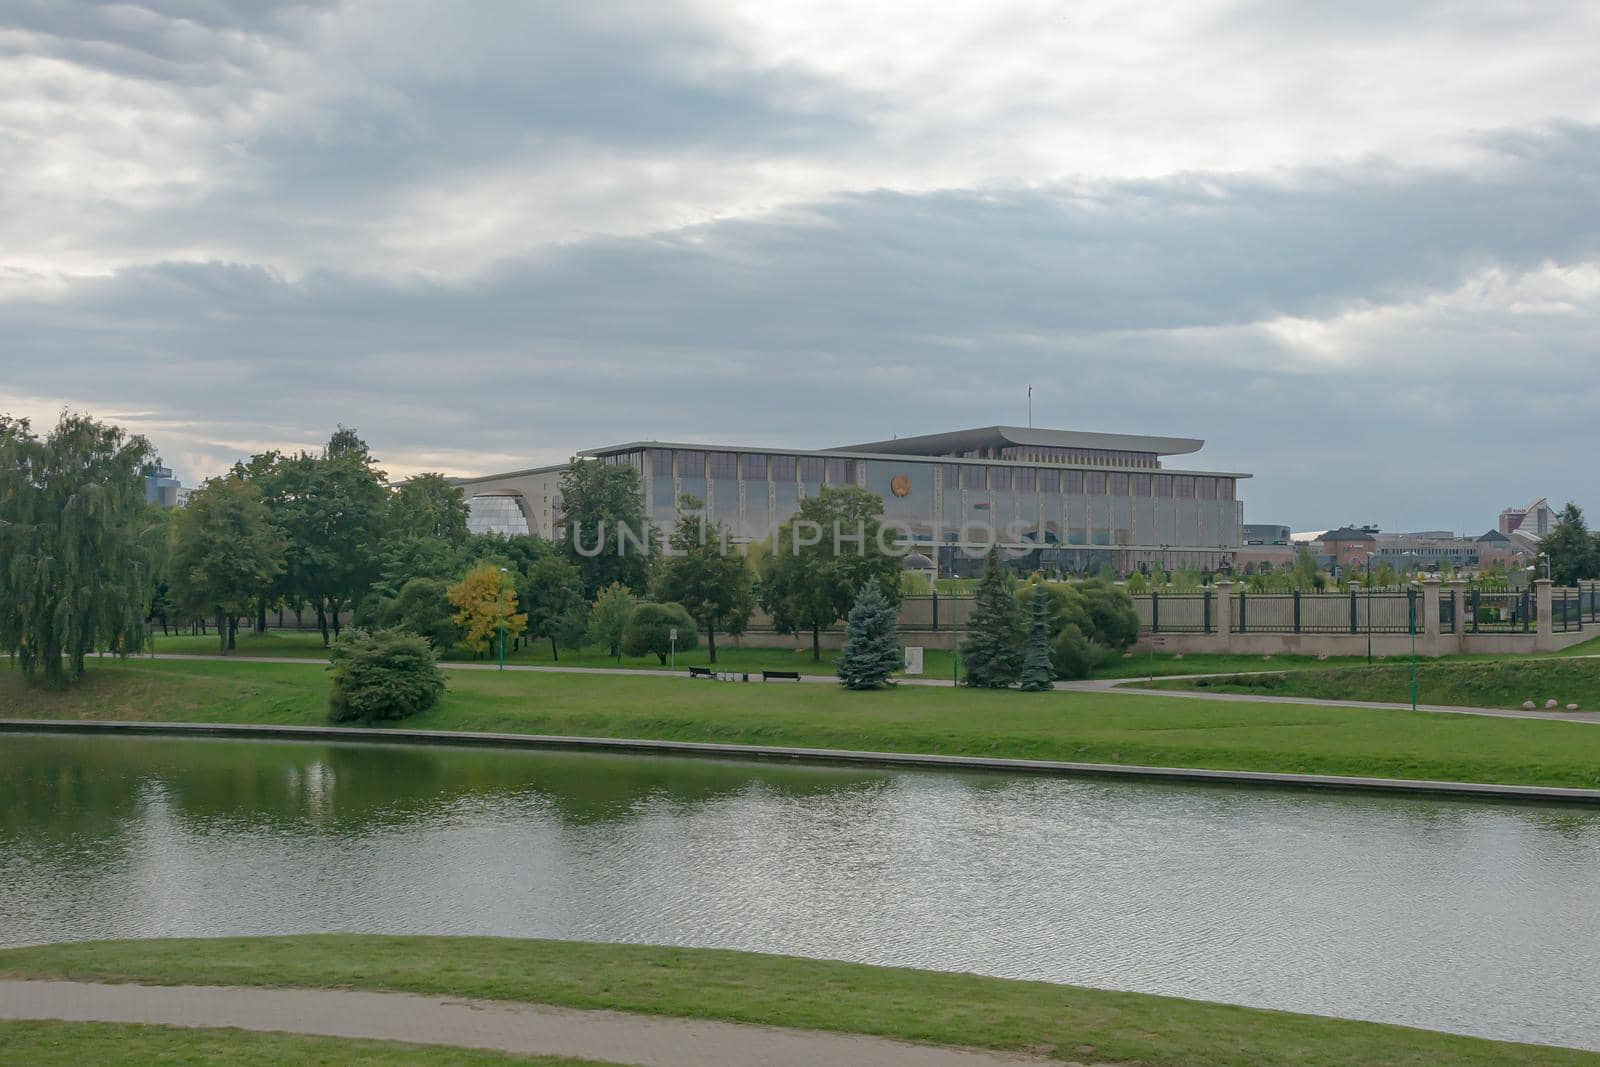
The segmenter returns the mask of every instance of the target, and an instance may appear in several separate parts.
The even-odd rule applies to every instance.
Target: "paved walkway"
[[[508,672],[579,674],[631,677],[661,677],[701,681],[705,679],[691,679],[685,667],[675,670],[644,668],[614,668],[517,664],[507,663],[503,669]],[[167,660],[211,661],[239,663],[249,662],[327,666],[327,660],[318,658],[176,653],[158,653],[144,658]],[[490,671],[501,670],[497,663],[483,662],[439,661],[440,669]],[[950,680],[931,678],[899,678],[896,683],[903,685],[952,687]],[[838,678],[831,674],[802,674],[799,680],[806,683],[819,683],[838,685]],[[740,670],[725,672],[737,676],[749,673],[755,681],[760,681],[760,672]],[[768,684],[787,684],[787,682],[774,682]]]
[[[341,990],[295,990],[197,986],[170,987],[54,981],[0,980],[0,1019],[130,1023],[205,1028],[230,1028],[485,1049],[523,1055],[552,1055],[650,1067],[813,1067],[820,1064],[849,1064],[858,1067],[1012,1067],[1041,1060],[990,1052],[925,1046],[874,1037],[503,1002]]]
[[[1227,693],[1190,690],[1153,690],[1133,687],[1145,679],[1136,677],[1065,682],[1056,682],[1056,689],[1071,692],[1115,693],[1124,695],[1165,696],[1196,699],[1411,711],[1409,703],[1364,702],[1290,696]],[[1533,711],[1419,704],[1418,711],[1504,718],[1521,718],[1589,723],[1600,723],[1600,712]],[[690,679],[685,671],[626,668],[571,667],[507,664],[505,671],[659,677]],[[155,654],[155,659],[325,665],[325,660],[300,657],[230,656],[212,654]],[[440,661],[441,669],[497,671],[499,665],[490,663]],[[1233,677],[1242,673],[1277,674],[1285,671],[1263,671],[1171,676],[1157,676],[1159,680],[1191,680],[1207,677]],[[928,678],[898,678],[899,685],[951,687],[949,680]],[[801,682],[838,685],[836,676],[801,674]]]
[[[1055,688],[1070,691],[1170,697],[1203,700],[1320,706],[1340,708],[1412,711],[1410,703],[1358,701],[1285,695],[1246,694],[1213,691],[1139,688],[1136,684],[1144,679],[1101,679],[1075,682],[1058,682]],[[1600,723],[1600,712],[1579,712],[1486,708],[1424,704],[1418,704],[1416,710],[1420,712],[1470,715],[1501,718],[1586,723]],[[1190,680],[1208,677],[1232,677],[1236,674],[1169,676],[1157,680]]]

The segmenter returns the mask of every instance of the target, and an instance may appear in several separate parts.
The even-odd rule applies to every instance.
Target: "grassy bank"
[[[961,1045],[1149,1067],[1241,1067],[1254,1064],[1385,1065],[1404,1067],[1538,1063],[1556,1067],[1600,1064],[1600,1054],[1472,1039],[1414,1029],[1050,984],[712,950],[504,939],[323,935],[282,938],[79,943],[0,951],[0,976],[155,983],[395,990],[870,1034],[944,1045]]]
[[[1421,703],[1490,708],[1517,708],[1530,699],[1540,709],[1553,698],[1563,710],[1570,702],[1589,710],[1600,709],[1600,660],[1558,658],[1455,663],[1422,661],[1417,668],[1418,698]],[[1369,667],[1154,682],[1154,689],[1188,689],[1296,697],[1395,702],[1410,701],[1411,671],[1409,664],[1392,664]]]
[[[405,723],[414,727],[857,749],[1232,769],[1587,787],[1600,787],[1600,730],[1591,725],[1285,704],[1208,702],[1179,697],[1067,692],[1040,694],[920,687],[851,694],[824,684],[698,682],[675,678],[449,671],[447,694],[438,707]],[[59,693],[26,685],[16,671],[0,671],[0,716],[18,718],[313,724],[326,723],[327,673],[319,666],[247,662],[97,660],[82,683]]]
[[[43,1021],[39,1022],[0,1022],[0,1062],[39,1067],[80,1067],[84,1064],[137,1066],[160,1064],[176,1067],[276,1067],[289,1063],[352,1067],[512,1067],[606,1067],[599,1063],[561,1058],[514,1057],[472,1050],[374,1041],[345,1040],[229,1029],[197,1029],[157,1026]]]

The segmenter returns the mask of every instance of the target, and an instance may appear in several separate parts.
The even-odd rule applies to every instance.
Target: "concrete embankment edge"
[[[743,760],[799,762],[1164,781],[1286,788],[1463,797],[1545,803],[1600,805],[1600,789],[1591,789],[1329,775],[1298,774],[871,751],[515,733],[295,725],[67,720],[0,719],[0,732],[42,732],[97,735],[130,735],[336,742],[445,745],[461,747],[507,747],[667,755]]]

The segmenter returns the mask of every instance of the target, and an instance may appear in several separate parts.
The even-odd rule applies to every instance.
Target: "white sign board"
[[[907,675],[921,675],[923,671],[924,649],[919,646],[908,646],[904,648],[905,656],[905,667]]]
[[[675,642],[678,638],[678,628],[674,626],[669,629],[669,640]]]

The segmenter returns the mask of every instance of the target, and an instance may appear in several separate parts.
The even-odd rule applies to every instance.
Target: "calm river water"
[[[1496,1037],[1600,1048],[1600,812],[1447,801],[1005,776],[761,765],[652,757],[374,746],[0,734],[0,945],[92,938],[352,931],[530,936],[726,947],[1074,983],[1401,1023]]]

